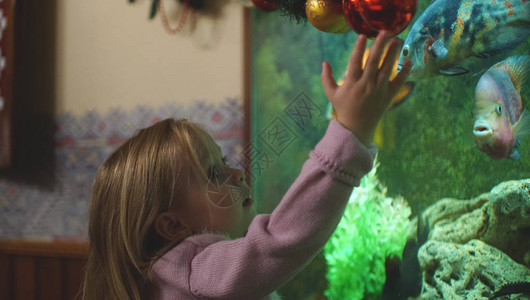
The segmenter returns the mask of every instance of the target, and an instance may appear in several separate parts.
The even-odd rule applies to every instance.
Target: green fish
[[[438,75],[460,75],[470,71],[459,65],[465,60],[471,57],[486,58],[515,48],[526,40],[530,34],[530,0],[436,0],[426,8],[426,9],[413,25],[404,43],[398,62],[398,71],[407,59],[411,60],[413,64],[409,80],[416,80]]]

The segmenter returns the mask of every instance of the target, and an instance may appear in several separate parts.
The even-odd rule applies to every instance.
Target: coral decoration
[[[344,33],[351,30],[344,16],[342,6],[342,0],[307,0],[306,5],[305,4],[307,18],[314,27],[322,31],[330,33]]]

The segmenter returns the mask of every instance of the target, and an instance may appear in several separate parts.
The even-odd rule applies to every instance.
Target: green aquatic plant
[[[411,210],[407,203],[402,197],[390,198],[386,196],[386,189],[377,178],[376,173],[378,163],[376,162],[372,171],[363,178],[359,187],[354,189],[348,203],[343,217],[339,223],[336,230],[324,248],[324,255],[328,268],[326,276],[328,283],[328,287],[324,294],[331,300],[338,299],[378,299],[385,281],[385,257],[393,255],[401,257],[412,223],[409,219]]]

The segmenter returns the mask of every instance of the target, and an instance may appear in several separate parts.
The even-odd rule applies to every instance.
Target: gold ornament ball
[[[308,19],[313,26],[319,30],[329,33],[345,33],[351,30],[343,14],[342,0],[307,0],[306,5],[306,14]]]

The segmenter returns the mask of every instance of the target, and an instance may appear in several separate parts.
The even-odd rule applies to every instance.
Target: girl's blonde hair
[[[214,160],[220,159],[218,147],[210,136],[196,124],[185,120],[168,119],[141,130],[111,154],[99,169],[94,182],[90,205],[89,226],[89,252],[82,292],[82,300],[128,299],[139,300],[150,296],[150,269],[155,260],[180,241],[169,244],[155,232],[153,224],[158,215],[169,208],[174,201],[185,195],[190,181],[207,180],[208,165]]]

